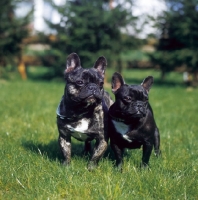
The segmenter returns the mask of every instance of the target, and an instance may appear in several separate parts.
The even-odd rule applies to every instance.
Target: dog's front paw
[[[116,171],[117,169],[117,171],[122,173],[122,168],[123,170],[122,166],[123,168],[123,162],[116,162],[115,166],[114,164]]]
[[[62,162],[62,165],[65,166],[69,166],[70,165],[70,161],[69,161],[66,160]]]
[[[90,161],[88,164],[87,168],[89,171],[93,171],[97,166],[97,163],[93,161]]]
[[[157,158],[162,157],[162,154],[161,150],[155,150],[154,154]]]
[[[140,165],[140,169],[144,169],[142,170],[146,169],[149,170],[150,168],[149,164],[147,163],[142,162]]]

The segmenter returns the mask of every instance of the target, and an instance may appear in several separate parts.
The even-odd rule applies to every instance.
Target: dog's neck
[[[73,105],[69,102],[65,102],[64,98],[63,97],[58,107],[56,112],[58,117],[63,120],[74,121],[80,119],[82,119],[84,117],[91,117],[93,113],[96,106],[94,105],[90,105],[87,107],[83,107],[80,105]]]
[[[120,117],[118,113],[117,114],[113,108],[112,106],[109,110],[109,117],[113,120],[119,122],[121,122],[125,124],[131,124],[135,127],[139,125],[139,124],[142,119],[143,118],[128,118]]]
[[[110,118],[118,122],[125,122],[125,119],[120,119],[122,118],[115,117],[109,113]]]

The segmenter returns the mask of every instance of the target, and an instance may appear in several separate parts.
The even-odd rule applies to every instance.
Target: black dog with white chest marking
[[[99,57],[95,64],[92,68],[88,69],[83,69],[81,66],[80,59],[76,53],[73,53],[68,56],[67,60],[66,69],[64,75],[66,83],[64,94],[59,105],[57,109],[57,124],[59,132],[59,143],[64,159],[64,164],[69,165],[71,158],[71,135],[78,140],[85,142],[84,153],[88,154],[91,150],[91,141],[95,139],[95,145],[88,167],[89,171],[97,165],[99,160],[102,156],[107,148],[108,136],[107,130],[108,120],[108,110],[112,102],[108,93],[104,91],[103,87],[105,70],[107,63],[105,57]]]
[[[150,156],[154,145],[155,154],[158,155],[160,154],[159,145],[160,147],[160,138],[159,131],[156,125],[154,118],[152,109],[148,101],[148,94],[151,87],[153,83],[153,77],[149,76],[143,81],[141,85],[129,85],[125,84],[124,80],[119,73],[115,72],[112,78],[112,91],[115,95],[115,103],[110,107],[109,112],[109,126],[110,142],[116,158],[116,164],[119,169],[122,169],[123,157],[124,149],[127,148],[132,149],[139,148],[143,145],[143,150],[142,161],[141,166],[147,166],[149,162]]]

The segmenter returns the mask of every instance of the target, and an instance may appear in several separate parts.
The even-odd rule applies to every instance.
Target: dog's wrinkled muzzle
[[[99,86],[93,83],[91,83],[87,85],[83,88],[82,89],[79,95],[79,98],[85,101],[88,101],[93,102],[95,98],[95,101],[101,100],[102,98],[102,92],[100,90]]]
[[[125,111],[125,112],[122,113],[123,116],[127,116],[127,118],[141,118],[146,116],[147,104],[141,101],[138,101],[134,102],[128,107],[127,108]]]

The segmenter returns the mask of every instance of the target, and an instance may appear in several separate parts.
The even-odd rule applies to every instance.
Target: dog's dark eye
[[[102,80],[99,84],[100,87],[103,87],[104,83]]]
[[[125,101],[129,102],[133,99],[129,96],[125,96],[124,99]]]
[[[76,83],[77,85],[81,86],[85,83],[81,80],[77,80]]]
[[[148,101],[149,100],[147,96],[144,96],[143,99],[144,101]]]

